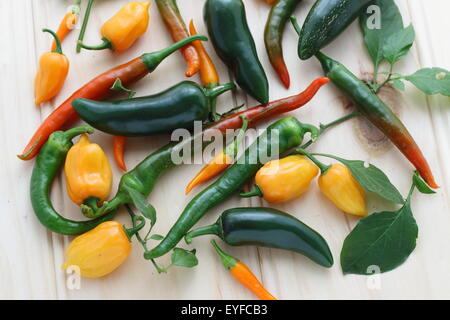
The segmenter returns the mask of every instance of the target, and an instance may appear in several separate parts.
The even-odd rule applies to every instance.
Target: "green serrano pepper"
[[[319,264],[325,267],[331,267],[333,264],[333,258],[331,252],[327,243],[320,234],[291,215],[271,208],[259,207],[247,208],[235,208],[224,211],[215,224],[199,228],[186,234],[185,239],[189,245],[193,238],[199,236],[212,234],[216,235],[229,245],[234,246],[246,246],[250,245],[262,247],[274,248],[292,251],[302,254]]]
[[[75,99],[71,104],[81,118],[95,128],[107,133],[122,136],[145,136],[169,133],[178,128],[192,129],[195,121],[203,121],[207,119],[210,112],[210,100],[225,92],[234,88],[234,84],[230,83],[218,86],[211,89],[204,88],[192,81],[184,81],[160,93],[149,96],[110,102],[97,101],[86,99]]]
[[[43,146],[38,156],[32,173],[30,189],[30,196],[33,208],[36,216],[43,225],[54,232],[67,235],[76,235],[84,233],[92,229],[103,222],[111,219],[117,211],[115,210],[100,218],[89,221],[72,221],[61,216],[54,208],[49,198],[49,194],[52,183],[55,177],[64,163],[67,153],[72,146],[71,140],[78,135],[85,133],[92,133],[93,129],[88,126],[81,126],[65,131],[57,131],[51,134],[48,140]]]
[[[267,103],[269,100],[269,84],[264,70],[257,54],[255,43],[248,26],[246,18],[245,8],[242,0],[207,0],[204,7],[204,18],[211,40],[216,51],[219,56],[232,71],[236,79],[237,84],[245,91],[261,103]]]
[[[318,129],[313,126],[300,123],[296,118],[285,118],[277,121],[268,127],[266,131],[251,145],[246,150],[242,156],[214,183],[192,199],[164,239],[153,249],[145,252],[144,256],[147,260],[159,257],[165,254],[175,247],[187,232],[205,215],[207,211],[228,198],[241,188],[247,181],[253,177],[263,164],[262,155],[273,157],[278,155],[271,154],[273,143],[278,143],[278,153],[283,153],[301,144],[305,133],[310,132],[313,139],[319,135]]]
[[[300,59],[305,60],[310,58],[331,42],[358,17],[361,12],[372,0],[318,0],[311,9],[305,21],[301,30],[298,48],[298,52]]]

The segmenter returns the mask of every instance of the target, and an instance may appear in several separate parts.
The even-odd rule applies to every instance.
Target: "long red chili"
[[[78,119],[78,115],[72,107],[71,102],[77,98],[85,98],[95,100],[102,100],[115,91],[110,89],[118,78],[119,78],[125,87],[139,80],[154,70],[165,58],[185,45],[195,40],[206,40],[207,38],[203,36],[193,36],[182,40],[160,51],[145,54],[127,63],[123,64],[104,73],[95,78],[74,93],[48,116],[35,133],[21,155],[17,156],[23,160],[30,160],[37,154],[52,132],[59,130],[64,126],[71,124]]]
[[[168,29],[174,41],[179,41],[189,36],[189,33],[179,11],[176,0],[156,0],[156,3],[159,10],[166,26]],[[182,53],[187,64],[187,68],[184,74],[188,77],[195,75],[200,69],[200,62],[198,54],[196,50],[192,44],[184,47],[180,49]]]

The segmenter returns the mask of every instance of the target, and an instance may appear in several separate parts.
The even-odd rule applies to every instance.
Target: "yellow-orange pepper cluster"
[[[306,157],[297,155],[293,155],[279,160],[270,161],[260,169],[256,175],[255,180],[256,186],[260,189],[242,196],[254,195],[258,193],[263,196],[265,200],[271,203],[285,202],[297,198],[307,191],[311,182],[319,173],[319,168]],[[355,179],[348,168],[341,164],[334,164],[325,168],[318,179],[318,184],[321,192],[341,210],[349,214],[360,216],[364,216],[367,214],[365,197],[365,191]]]
[[[149,21],[149,16],[148,9],[150,5],[150,1],[140,2],[131,2],[127,4],[110,19],[104,23],[101,29],[101,35],[106,39],[111,42],[112,48],[114,51],[121,52],[126,50],[131,47],[138,38],[146,32]]]
[[[66,158],[64,170],[65,171],[67,191],[72,201],[79,205],[83,204],[84,200],[93,197],[101,201],[105,200],[109,195],[112,185],[112,171],[108,160],[105,154],[99,145],[91,143],[85,133],[80,139],[69,151]]]
[[[131,243],[127,235],[123,226],[119,222],[113,221],[106,221],[90,231],[75,238],[66,249],[67,259],[62,266],[64,270],[72,266],[79,268],[81,276],[89,278],[97,278],[102,277],[112,272],[120,266],[128,257],[131,251]]]

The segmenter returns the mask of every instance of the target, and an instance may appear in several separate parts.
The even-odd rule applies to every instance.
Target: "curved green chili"
[[[116,214],[116,209],[109,214],[97,219],[89,221],[72,221],[61,216],[53,207],[49,198],[49,194],[52,183],[64,162],[67,154],[72,145],[71,139],[83,133],[92,133],[93,129],[88,126],[82,126],[65,131],[57,131],[52,134],[41,150],[36,160],[31,179],[30,194],[33,209],[37,217],[42,224],[49,229],[54,232],[67,235],[77,235],[89,231],[101,223],[110,219]]]
[[[275,209],[263,207],[246,207],[244,208],[235,208],[224,211],[214,224],[196,229],[186,234],[185,239],[188,244],[192,242],[192,238],[199,236],[212,234],[216,235],[229,245],[234,246],[246,246],[250,245],[262,247],[274,248],[292,251],[302,254],[319,264],[325,267],[331,267],[333,264],[333,257],[327,243],[321,235],[291,215]]]
[[[303,124],[294,118],[284,118],[270,125],[267,129],[221,177],[214,183],[192,199],[164,239],[152,250],[145,252],[144,256],[147,260],[159,257],[165,254],[175,247],[183,237],[206,213],[206,212],[232,195],[237,191],[250,179],[255,175],[258,170],[262,167],[264,160],[268,161],[270,159],[261,159],[265,154],[269,158],[279,155],[271,154],[274,150],[272,148],[273,144],[278,144],[278,153],[283,153],[301,144],[305,133],[310,132],[314,138],[318,133],[318,129],[310,125]]]

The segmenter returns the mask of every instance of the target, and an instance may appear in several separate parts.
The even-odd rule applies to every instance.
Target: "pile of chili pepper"
[[[43,226],[56,233],[77,236],[66,249],[67,259],[61,268],[77,265],[83,277],[98,278],[114,272],[129,256],[134,237],[142,244],[145,258],[151,261],[160,273],[168,269],[160,268],[154,260],[176,250],[183,237],[188,245],[198,236],[215,235],[231,246],[257,246],[290,251],[303,255],[324,268],[332,267],[334,259],[326,240],[316,231],[288,213],[265,207],[232,208],[224,211],[212,225],[194,228],[198,222],[213,208],[235,194],[245,197],[261,196],[270,204],[291,201],[306,193],[317,176],[320,191],[343,212],[359,216],[367,215],[365,192],[348,167],[341,164],[325,165],[305,150],[326,130],[357,115],[365,116],[390,139],[416,168],[431,188],[437,188],[431,169],[414,140],[400,120],[385,103],[360,80],[340,63],[321,53],[321,49],[337,37],[357,16],[369,1],[318,0],[311,10],[301,30],[292,15],[300,0],[266,0],[272,7],[265,27],[264,40],[269,60],[286,89],[290,87],[290,77],[283,55],[282,42],[285,25],[290,17],[299,36],[298,54],[301,60],[316,56],[322,66],[326,77],[315,79],[302,93],[269,102],[269,83],[257,52],[253,36],[248,26],[244,1],[240,0],[206,0],[204,7],[204,21],[211,41],[218,56],[230,69],[238,86],[262,104],[242,111],[235,108],[224,114],[219,114],[216,107],[218,95],[237,88],[233,82],[221,84],[213,60],[203,45],[208,38],[198,34],[192,19],[187,27],[175,0],[155,0],[166,27],[175,43],[160,51],[144,54],[99,75],[76,91],[46,118],[18,157],[27,161],[37,156],[31,178],[30,198],[36,216]],[[218,176],[217,180],[201,191],[189,202],[169,231],[155,247],[149,248],[147,241],[156,222],[156,209],[146,201],[161,175],[180,164],[173,159],[174,152],[188,157],[212,144],[203,137],[218,131],[225,141],[227,132],[232,129],[238,132],[187,185],[186,193]],[[93,50],[110,49],[116,52],[127,51],[148,28],[150,1],[129,2],[101,27],[102,44],[95,46],[85,45],[84,38],[95,0],[88,0],[76,48]],[[329,124],[316,127],[289,116],[273,121],[261,135],[241,153],[247,129],[261,122],[298,109],[312,100],[322,86],[331,81],[355,103],[358,113],[346,115]],[[96,129],[114,136],[113,147],[115,161],[122,170],[127,171],[124,156],[126,137],[169,134],[178,129],[193,130],[195,121],[202,121],[203,131],[179,142],[173,141],[151,153],[134,168],[122,175],[116,194],[109,199],[113,181],[112,169],[106,154],[98,144],[91,142],[88,136]],[[54,39],[51,52],[42,55],[35,81],[36,104],[51,100],[61,90],[69,70],[69,60],[63,55],[61,42],[74,27],[81,11],[81,1],[77,0],[64,17],[57,32],[45,29]],[[179,49],[187,64],[184,76],[191,77],[199,72],[201,84],[191,81],[182,81],[157,94],[139,97],[128,87],[155,70],[164,59]],[[212,240],[213,247],[226,269],[260,299],[276,300],[243,263],[226,253]],[[63,167],[68,196],[89,220],[78,221],[65,218],[53,206],[50,199],[51,185]],[[131,228],[112,220],[124,205],[131,216]],[[111,96],[119,90],[129,94],[127,99],[111,100]],[[80,118],[88,124],[62,131]],[[150,220],[149,235],[143,238],[139,233]],[[253,190],[242,192],[243,187],[254,178]],[[142,214],[137,216],[129,205],[134,205]],[[304,143],[305,134],[310,134],[310,140]]]

